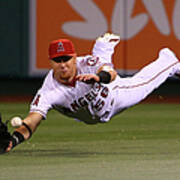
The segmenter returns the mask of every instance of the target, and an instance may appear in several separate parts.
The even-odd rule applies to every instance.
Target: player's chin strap
[[[12,135],[12,148],[13,148],[24,141],[25,141],[25,139],[23,135],[19,132],[18,131],[14,131],[14,133]],[[30,127],[25,123],[23,122],[22,126],[23,126],[28,130],[29,134],[28,140],[32,135],[32,131]]]

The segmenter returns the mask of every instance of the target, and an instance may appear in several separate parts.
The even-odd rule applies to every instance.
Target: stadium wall
[[[89,54],[95,39],[100,35],[108,31],[114,33],[121,35],[121,43],[116,49],[113,59],[116,68],[121,75],[130,75],[137,71],[146,64],[157,58],[159,50],[164,47],[170,47],[180,58],[180,48],[179,44],[180,38],[180,22],[179,24],[180,1],[174,0],[159,0],[155,1],[135,0],[121,0],[103,1],[97,0],[91,1],[77,0],[79,1],[67,0],[53,0],[53,4],[48,0],[0,0],[0,51],[1,55],[0,66],[0,81],[1,85],[0,92],[1,96],[13,94],[34,94],[41,84],[44,76],[47,72],[49,68],[48,57],[48,45],[51,40],[62,37],[69,38],[74,42],[77,51],[79,55]],[[164,94],[179,95],[180,90],[179,83],[177,79],[170,80],[157,91],[154,92],[157,94]]]

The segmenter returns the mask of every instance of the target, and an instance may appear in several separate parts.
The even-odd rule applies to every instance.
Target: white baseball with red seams
[[[117,76],[115,80],[108,84],[101,84],[97,83],[93,84],[87,84],[77,81],[75,86],[66,86],[56,81],[53,77],[53,72],[51,69],[46,77],[42,86],[37,93],[31,105],[30,112],[39,112],[45,119],[47,112],[51,109],[55,109],[66,115],[87,123],[99,122],[107,122],[116,114],[138,103],[148,96],[151,92],[162,84],[169,77],[180,71],[180,65],[179,61],[171,50],[167,48],[165,48],[160,51],[159,56],[155,61],[145,67],[132,77],[124,78]],[[106,41],[101,40],[97,40],[94,46],[92,55],[81,57],[77,57],[77,74],[88,74],[90,73],[95,74],[101,66],[106,64],[113,67],[111,57],[118,42],[108,42],[106,36]]]
[[[14,127],[18,127],[22,125],[22,119],[19,117],[13,117],[11,120],[11,125]]]

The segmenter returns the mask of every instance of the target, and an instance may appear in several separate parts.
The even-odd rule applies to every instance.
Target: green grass
[[[54,111],[49,112],[47,119],[40,126],[37,131],[30,140],[18,146],[10,153],[0,156],[0,180],[7,180],[59,180],[111,180],[176,180],[180,179],[180,105],[170,104],[162,105],[142,104],[134,107],[113,118],[109,123],[96,125],[87,125],[80,123],[61,115]],[[28,104],[6,104],[0,104],[0,111],[3,115],[3,119],[9,119],[15,115],[19,115],[23,117],[28,113]]]

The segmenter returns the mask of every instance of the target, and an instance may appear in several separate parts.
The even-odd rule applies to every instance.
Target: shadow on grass
[[[45,157],[49,156],[50,157],[56,156],[71,157],[71,158],[74,157],[87,157],[95,155],[103,155],[107,154],[111,155],[115,155],[115,153],[111,152],[103,153],[105,152],[93,152],[73,151],[69,149],[50,149],[46,150],[42,149],[38,149],[34,150],[15,150],[11,152],[10,151],[10,155],[15,156],[34,156],[41,157],[45,156]]]
[[[80,158],[98,156],[115,156],[119,155],[128,156],[139,156],[146,155],[144,156],[161,155],[169,155],[174,154],[173,152],[163,151],[148,151],[150,150],[145,151],[145,150],[137,152],[136,149],[134,152],[133,150],[128,152],[126,150],[120,149],[119,152],[107,151],[109,152],[103,152],[97,151],[99,152],[91,151],[83,151],[66,149],[47,149],[49,150],[41,149],[38,149],[34,150],[15,150],[9,153],[9,155],[14,156],[22,156],[27,157],[25,156],[40,157],[68,157],[73,158],[71,157],[78,158],[76,157]]]

